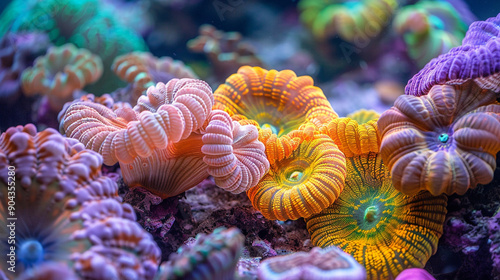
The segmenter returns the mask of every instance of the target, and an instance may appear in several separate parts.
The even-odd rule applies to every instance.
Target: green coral
[[[111,11],[104,9],[98,0],[13,0],[0,16],[0,37],[8,32],[29,31],[39,31],[46,32],[54,45],[62,45],[66,43],[72,43],[78,47],[87,49],[102,57],[104,69],[102,78],[91,88],[86,89],[96,93],[102,93],[111,91],[125,84],[111,72],[111,65],[115,57],[129,52],[148,50],[144,40],[132,30],[120,24],[116,17]]]

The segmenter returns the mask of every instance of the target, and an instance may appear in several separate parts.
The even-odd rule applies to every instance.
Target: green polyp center
[[[364,219],[365,221],[370,223],[375,221],[377,218],[378,211],[378,207],[376,206],[369,206],[369,207],[365,209],[364,215]]]
[[[449,139],[449,135],[447,133],[443,133],[439,135],[438,138],[441,143],[447,143]]]
[[[27,267],[30,267],[35,265],[38,263],[42,262],[44,258],[44,251],[43,247],[39,241],[34,239],[30,239],[22,242],[21,243],[19,247],[19,260],[23,262]]]
[[[275,126],[268,123],[265,123],[261,125],[261,128],[264,129],[268,128],[271,129],[272,133],[278,135],[278,131],[279,132],[277,128]]]
[[[289,180],[293,182],[297,182],[301,180],[303,176],[303,172],[298,170],[291,172],[288,177]]]

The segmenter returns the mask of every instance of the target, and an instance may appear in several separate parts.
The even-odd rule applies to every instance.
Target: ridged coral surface
[[[407,95],[399,97],[392,108],[383,113],[378,122],[382,140],[380,151],[385,163],[391,172],[395,188],[408,195],[413,195],[425,189],[435,195],[443,193],[450,195],[454,193],[463,194],[470,188],[474,188],[478,184],[486,184],[492,180],[496,164],[495,158],[500,149],[500,105],[495,101],[496,93],[479,88],[472,80],[464,84],[455,86],[447,85],[435,85],[427,95],[418,97]]]
[[[289,70],[278,71],[274,70],[268,70],[258,67],[243,66],[236,73],[227,78],[225,83],[220,85],[214,93],[214,109],[224,110],[231,115],[240,115],[240,118],[255,120],[263,128],[270,128],[274,134],[281,136],[299,127],[303,122],[323,123],[337,117],[330,104],[320,88],[314,86],[312,78],[308,76],[297,77],[293,71]]]
[[[478,21],[471,24],[462,42],[462,45],[452,49],[447,53],[440,56],[432,60],[421,70],[409,80],[405,90],[405,94],[418,96],[427,94],[434,85],[441,84],[462,84],[469,80],[473,80],[483,88],[492,90],[500,93],[500,14],[495,17],[490,18],[485,21]]]
[[[60,110],[65,102],[72,100],[74,91],[82,89],[86,85],[94,82],[100,78],[103,70],[102,62],[100,58],[85,49],[79,49],[70,43],[59,47],[52,47],[48,49],[47,54],[36,59],[33,66],[23,71],[21,79],[24,93],[28,95],[41,94],[48,96],[51,105],[56,111]]]
[[[147,52],[133,52],[115,58],[113,62],[112,68],[115,74],[123,80],[132,85],[132,92],[129,101],[134,104],[141,95],[146,94],[146,90],[151,86],[155,86],[159,82],[165,83],[174,78],[196,78],[196,76],[189,67],[185,66],[183,62],[175,60],[169,57],[164,57],[158,58]]]
[[[181,246],[177,253],[172,254],[168,261],[162,264],[155,280],[174,280],[178,279],[191,280],[209,280],[213,279],[228,280],[235,279],[236,264],[241,254],[245,237],[238,228],[227,228],[217,228],[210,234],[198,234],[193,244]]]
[[[347,117],[345,118],[337,118],[327,123],[320,128],[320,132],[326,135],[328,135],[339,148],[347,157],[372,152],[379,152],[380,138],[377,125],[377,119],[371,120],[366,123],[359,123],[355,120]]]
[[[347,158],[347,176],[344,190],[336,201],[329,207],[318,214],[306,219],[307,228],[311,235],[311,240],[315,246],[325,247],[335,245],[351,255],[366,268],[368,279],[393,279],[404,269],[410,267],[423,267],[431,255],[436,252],[438,241],[442,233],[446,211],[447,199],[445,195],[433,196],[427,192],[422,192],[413,197],[406,196],[394,189],[389,172],[382,162],[382,158],[376,152]]]
[[[56,130],[48,129],[38,133],[33,125],[11,127],[0,136],[0,194],[2,198],[0,208],[1,237],[5,240],[9,234],[7,225],[15,224],[15,241],[17,260],[14,273],[7,269],[8,263],[2,262],[2,269],[10,278],[49,275],[75,275],[82,278],[101,279],[123,279],[128,276],[137,279],[152,279],[160,261],[160,251],[150,235],[135,222],[135,213],[130,205],[121,203],[116,183],[101,173],[102,156],[92,151],[86,150],[82,144],[75,140],[62,137]],[[9,252],[9,246],[6,242],[2,244],[2,251]]]
[[[302,131],[294,131],[289,134],[301,138],[300,144],[292,150],[291,154],[285,158],[272,162],[269,172],[264,176],[256,186],[248,190],[247,194],[255,208],[259,210],[267,219],[292,220],[302,217],[308,217],[321,211],[330,205],[342,192],[346,175],[345,164],[345,156],[326,135],[317,134],[310,138],[305,138]]]

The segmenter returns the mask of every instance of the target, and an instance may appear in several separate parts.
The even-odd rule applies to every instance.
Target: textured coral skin
[[[272,160],[270,171],[264,176],[256,186],[248,190],[247,194],[255,208],[261,211],[262,215],[268,219],[277,220],[297,219],[301,217],[308,217],[321,211],[330,205],[339,195],[343,189],[346,174],[345,165],[345,156],[326,135],[318,134],[308,138],[301,129],[287,134],[293,138],[298,138],[300,142],[291,152],[289,156],[282,159]]]
[[[166,83],[171,79],[176,78],[196,78],[196,76],[189,67],[182,62],[168,57],[164,57],[158,58],[147,52],[133,52],[117,57],[113,62],[112,68],[116,75],[128,83],[132,84],[132,93],[129,99],[130,103],[135,103],[140,96],[146,93],[147,89],[159,82]]]
[[[314,280],[318,279],[329,280],[340,280],[344,279],[359,280],[366,280],[366,271],[352,256],[344,252],[336,246],[331,246],[324,249],[316,247],[309,252],[299,252],[287,255],[269,258],[261,262],[258,268],[258,277],[262,280],[284,280],[293,279]]]
[[[26,95],[41,94],[48,96],[50,104],[54,111],[58,111],[62,108],[64,103],[72,100],[74,91],[81,89],[86,85],[94,82],[100,78],[103,70],[102,61],[98,56],[94,55],[85,49],[79,49],[71,44],[67,44],[60,47],[50,47],[46,55],[36,59],[33,67],[28,68],[23,72],[21,77],[23,90]]]
[[[278,137],[298,128],[305,122],[312,122],[319,125],[339,116],[333,110],[320,88],[314,86],[312,78],[308,76],[297,77],[293,71],[289,70],[278,71],[274,70],[268,70],[258,67],[243,66],[236,73],[227,78],[225,84],[221,84],[214,93],[214,109],[219,109],[228,112],[230,116],[239,115],[238,118],[255,120],[262,127],[269,126]]]
[[[130,205],[121,203],[116,183],[111,179],[101,174],[102,156],[92,151],[86,150],[82,144],[75,140],[62,137],[57,131],[50,129],[37,133],[36,128],[30,124],[25,126],[12,127],[0,136],[0,224],[5,228],[11,222],[8,207],[9,198],[15,191],[16,240],[18,260],[15,273],[8,271],[6,261],[1,262],[2,268],[9,277],[20,276],[21,279],[30,275],[46,276],[53,275],[67,275],[69,280],[77,274],[80,278],[105,279],[122,279],[126,277],[137,279],[152,279],[160,261],[160,251],[150,235],[135,222],[135,213]],[[42,252],[35,253],[31,252],[26,258],[22,258],[23,246],[33,241],[41,246]],[[1,237],[6,240],[8,231],[1,231]],[[2,251],[8,252],[6,241],[2,246]],[[9,171],[15,171],[15,180],[10,177]],[[16,187],[12,191],[12,181]]]
[[[419,96],[427,94],[432,87],[437,84],[461,84],[473,79],[477,83],[484,89],[489,89],[500,93],[500,14],[496,17],[490,18],[485,21],[478,21],[471,24],[460,46],[453,48],[449,52],[431,60],[427,65],[409,80],[405,90],[405,94]]]
[[[227,229],[223,227],[215,229],[210,235],[200,234],[197,235],[194,244],[181,246],[178,251],[170,256],[169,261],[162,264],[155,280],[174,280],[178,279],[189,280],[206,280],[217,279],[226,280],[235,279],[236,264],[238,261],[243,247],[244,235],[236,228],[231,228]]]
[[[103,155],[105,164],[112,165],[119,161],[123,163],[129,163],[139,156],[145,158],[151,155],[154,149],[164,149],[172,142],[177,142],[190,136],[192,132],[198,129],[203,125],[211,110],[213,99],[210,87],[205,82],[191,79],[173,79],[168,84],[159,83],[154,87],[149,88],[146,96],[141,96],[134,109],[127,108],[112,110],[99,104],[91,103],[84,101],[75,101],[59,114],[60,129],[70,137],[75,138],[84,143],[87,147],[96,151]]]
[[[346,117],[356,121],[360,124],[364,124],[367,123],[372,120],[377,120],[380,116],[381,115],[374,110],[369,110],[361,109],[347,115]]]
[[[358,40],[364,40],[377,36],[389,22],[397,6],[397,1],[391,0],[368,0],[352,2],[348,1],[329,1],[301,0],[298,7],[302,10],[301,15],[301,20],[312,29],[313,34],[320,39],[324,39],[337,35],[344,40],[355,43]]]
[[[500,149],[500,105],[495,100],[495,92],[480,89],[472,80],[464,84],[455,86],[445,85],[435,85],[427,95],[418,97],[407,95],[399,97],[392,108],[383,113],[378,122],[382,140],[380,151],[385,163],[391,172],[395,188],[408,195],[413,195],[422,190],[427,190],[434,195],[445,193],[449,195],[454,193],[463,194],[470,188],[474,188],[478,184],[486,184],[492,180],[496,164],[495,158]]]
[[[258,132],[256,127],[251,125],[240,125],[237,121],[232,121],[228,114],[219,110],[213,110],[209,118],[209,122],[202,137],[203,145],[201,151],[205,154],[203,161],[209,166],[208,173],[213,176],[217,185],[222,188],[233,193],[240,193],[256,185],[269,169],[269,164],[264,152],[265,148],[263,144],[258,140]]]
[[[380,140],[377,125],[377,119],[371,120],[366,123],[360,123],[347,117],[345,118],[337,118],[324,125],[320,128],[320,132],[329,136],[339,148],[347,157],[370,152],[379,152]]]
[[[98,103],[90,102],[92,98],[86,97],[67,106],[59,116],[61,130],[70,137],[78,139],[88,147],[102,154],[106,165],[120,163],[125,182],[131,187],[142,186],[163,198],[176,195],[194,186],[211,174],[219,186],[234,193],[240,193],[255,185],[262,176],[268,171],[269,165],[264,153],[264,146],[258,140],[256,126],[242,126],[232,121],[227,113],[219,110],[212,111],[213,98],[210,87],[203,81],[191,79],[173,79],[166,84],[160,83],[148,89],[146,96],[140,96],[134,109],[124,106],[117,106],[116,111],[111,109],[114,105],[108,96],[93,99]]]
[[[421,268],[409,268],[404,270],[397,276],[395,280],[436,280],[430,273],[425,270]]]
[[[394,20],[393,28],[399,35],[403,36],[408,49],[408,54],[416,63],[421,68],[433,58],[447,52],[453,47],[459,46],[467,29],[467,25],[452,5],[447,2],[432,2],[420,2],[414,5],[407,6],[399,10]]]
[[[307,228],[311,235],[311,240],[315,246],[325,247],[333,245],[337,246],[354,257],[359,263],[365,266],[367,273],[367,279],[393,279],[404,269],[410,267],[423,267],[431,255],[436,252],[438,241],[442,233],[446,211],[447,199],[446,195],[434,196],[427,192],[422,192],[413,197],[406,196],[394,189],[390,175],[379,154],[371,153],[347,158],[347,175],[345,187],[339,198],[329,207],[320,213],[306,220]]]

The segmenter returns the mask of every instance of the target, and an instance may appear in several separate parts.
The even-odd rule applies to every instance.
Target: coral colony
[[[500,168],[497,156],[500,151],[500,4],[492,2],[486,17],[480,8],[458,1],[432,0],[411,1],[381,0],[344,1],[338,0],[265,1],[85,0],[13,0],[1,6],[0,27],[0,279],[249,279],[370,279],[495,279],[500,280]]]

